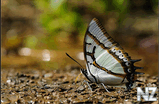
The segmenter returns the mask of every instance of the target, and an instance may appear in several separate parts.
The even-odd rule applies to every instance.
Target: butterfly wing
[[[122,78],[124,80],[126,77],[128,81],[131,78],[127,78],[127,76],[133,72],[134,72],[132,69],[132,64],[130,60],[131,60],[127,53],[120,47],[118,43],[113,40],[108,34],[99,21],[95,17],[90,23],[86,32],[84,42],[84,54],[87,65],[86,64],[87,69],[92,76],[96,77],[98,73],[100,70],[104,70],[107,74],[111,75]]]

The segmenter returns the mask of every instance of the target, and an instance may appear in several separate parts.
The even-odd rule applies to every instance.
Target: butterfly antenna
[[[74,61],[79,65],[80,65],[81,68],[84,69],[80,63],[79,63],[69,55],[66,53],[66,55]]]

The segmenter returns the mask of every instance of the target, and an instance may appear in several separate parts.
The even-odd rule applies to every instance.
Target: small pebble
[[[7,98],[1,98],[1,104],[8,104],[12,102]]]
[[[38,98],[41,98],[43,96],[41,95],[37,95]]]
[[[11,102],[17,102],[18,98],[18,95],[11,95],[7,98],[9,98]]]
[[[44,78],[49,78],[53,76],[53,73],[46,73],[45,75],[44,73]]]
[[[79,92],[84,91],[85,88],[83,86],[79,86],[81,87],[78,87],[77,91]]]
[[[44,99],[51,100],[51,97],[49,96],[44,96]]]

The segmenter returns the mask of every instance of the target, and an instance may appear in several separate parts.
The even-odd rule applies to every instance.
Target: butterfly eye
[[[120,49],[118,52],[121,53]]]

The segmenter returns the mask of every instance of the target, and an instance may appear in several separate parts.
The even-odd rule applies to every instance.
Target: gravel
[[[95,84],[90,84],[93,90],[91,92],[86,83],[83,83],[83,81],[86,80],[82,75],[78,80],[76,84],[75,81],[76,76],[81,72],[77,70],[74,70],[70,68],[71,69],[63,70],[47,70],[25,69],[20,69],[22,70],[14,69],[2,69],[1,72],[1,103],[4,104],[14,103],[21,104],[26,104],[24,103],[33,104],[39,104],[46,103],[44,104],[59,103],[91,103],[97,104],[96,103],[102,104],[107,103],[123,103],[127,104],[136,103],[150,103],[157,104],[158,102],[159,101],[151,102],[147,102],[143,100],[145,99],[140,99],[142,100],[141,102],[137,101],[137,89],[133,88],[130,92],[126,92],[125,89],[118,87],[113,87],[109,86],[108,89],[110,93],[106,92],[105,89],[100,88]],[[147,74],[142,75],[138,76],[138,80],[142,80],[144,82],[136,82],[137,87],[142,87],[140,88],[149,87],[157,87],[158,83],[158,77],[156,76],[150,76]],[[158,96],[157,90],[154,97]]]

